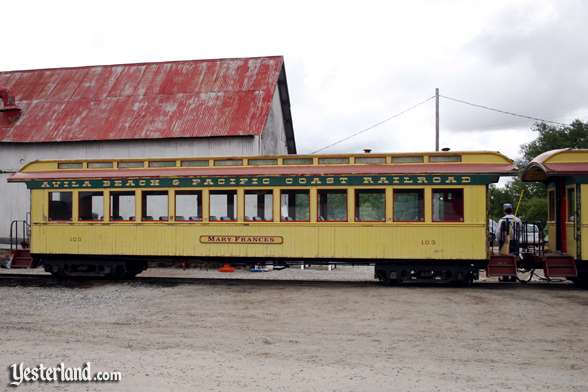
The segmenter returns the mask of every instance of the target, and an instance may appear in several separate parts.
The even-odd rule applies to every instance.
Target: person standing
[[[504,216],[499,221],[497,225],[499,247],[501,255],[508,255],[515,256],[516,258],[520,257],[520,246],[522,230],[522,223],[520,219],[514,215],[512,204],[508,203],[503,205]],[[505,276],[500,280],[505,281],[516,281],[516,277]]]

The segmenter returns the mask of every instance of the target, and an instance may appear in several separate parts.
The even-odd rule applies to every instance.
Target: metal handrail
[[[29,244],[30,230],[30,224],[25,220],[12,220],[10,227],[10,231],[9,244],[11,252],[18,250],[19,244],[22,249],[26,249]],[[22,241],[19,241],[19,230],[22,235]]]

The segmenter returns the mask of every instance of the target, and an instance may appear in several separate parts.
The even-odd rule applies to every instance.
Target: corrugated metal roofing
[[[16,97],[16,105],[22,110],[20,118],[14,122],[0,106],[0,142],[49,142],[115,140],[260,135],[264,128],[270,110],[272,99],[283,65],[283,57],[268,57],[168,62],[0,72],[0,87],[8,89]]]

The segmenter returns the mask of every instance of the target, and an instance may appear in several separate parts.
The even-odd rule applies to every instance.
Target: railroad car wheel
[[[578,287],[588,289],[588,277],[580,277],[576,278],[567,278],[570,280]]]
[[[66,278],[67,276],[64,272],[63,270],[58,270],[60,271],[50,272],[53,277],[59,280],[62,280]]]

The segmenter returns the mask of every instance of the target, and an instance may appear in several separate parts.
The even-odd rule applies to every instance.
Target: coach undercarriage
[[[44,256],[35,258],[36,263],[41,264],[46,271],[57,277],[104,277],[118,279],[132,278],[143,271],[147,268],[147,261],[141,260],[132,260],[121,258],[100,258],[90,257],[86,258],[78,256],[74,257],[68,256]]]
[[[48,272],[58,277],[85,277],[132,278],[146,269],[149,262],[159,262],[167,264],[184,266],[191,265],[221,265],[226,262],[235,265],[272,265],[280,268],[303,265],[374,265],[374,277],[384,284],[417,283],[445,283],[470,284],[479,277],[479,269],[484,268],[484,261],[471,262],[459,261],[397,261],[391,260],[374,262],[373,260],[354,260],[344,259],[336,260],[308,259],[304,260],[247,258],[243,259],[212,258],[158,257],[110,257],[70,255],[35,255],[35,265],[40,265]]]

